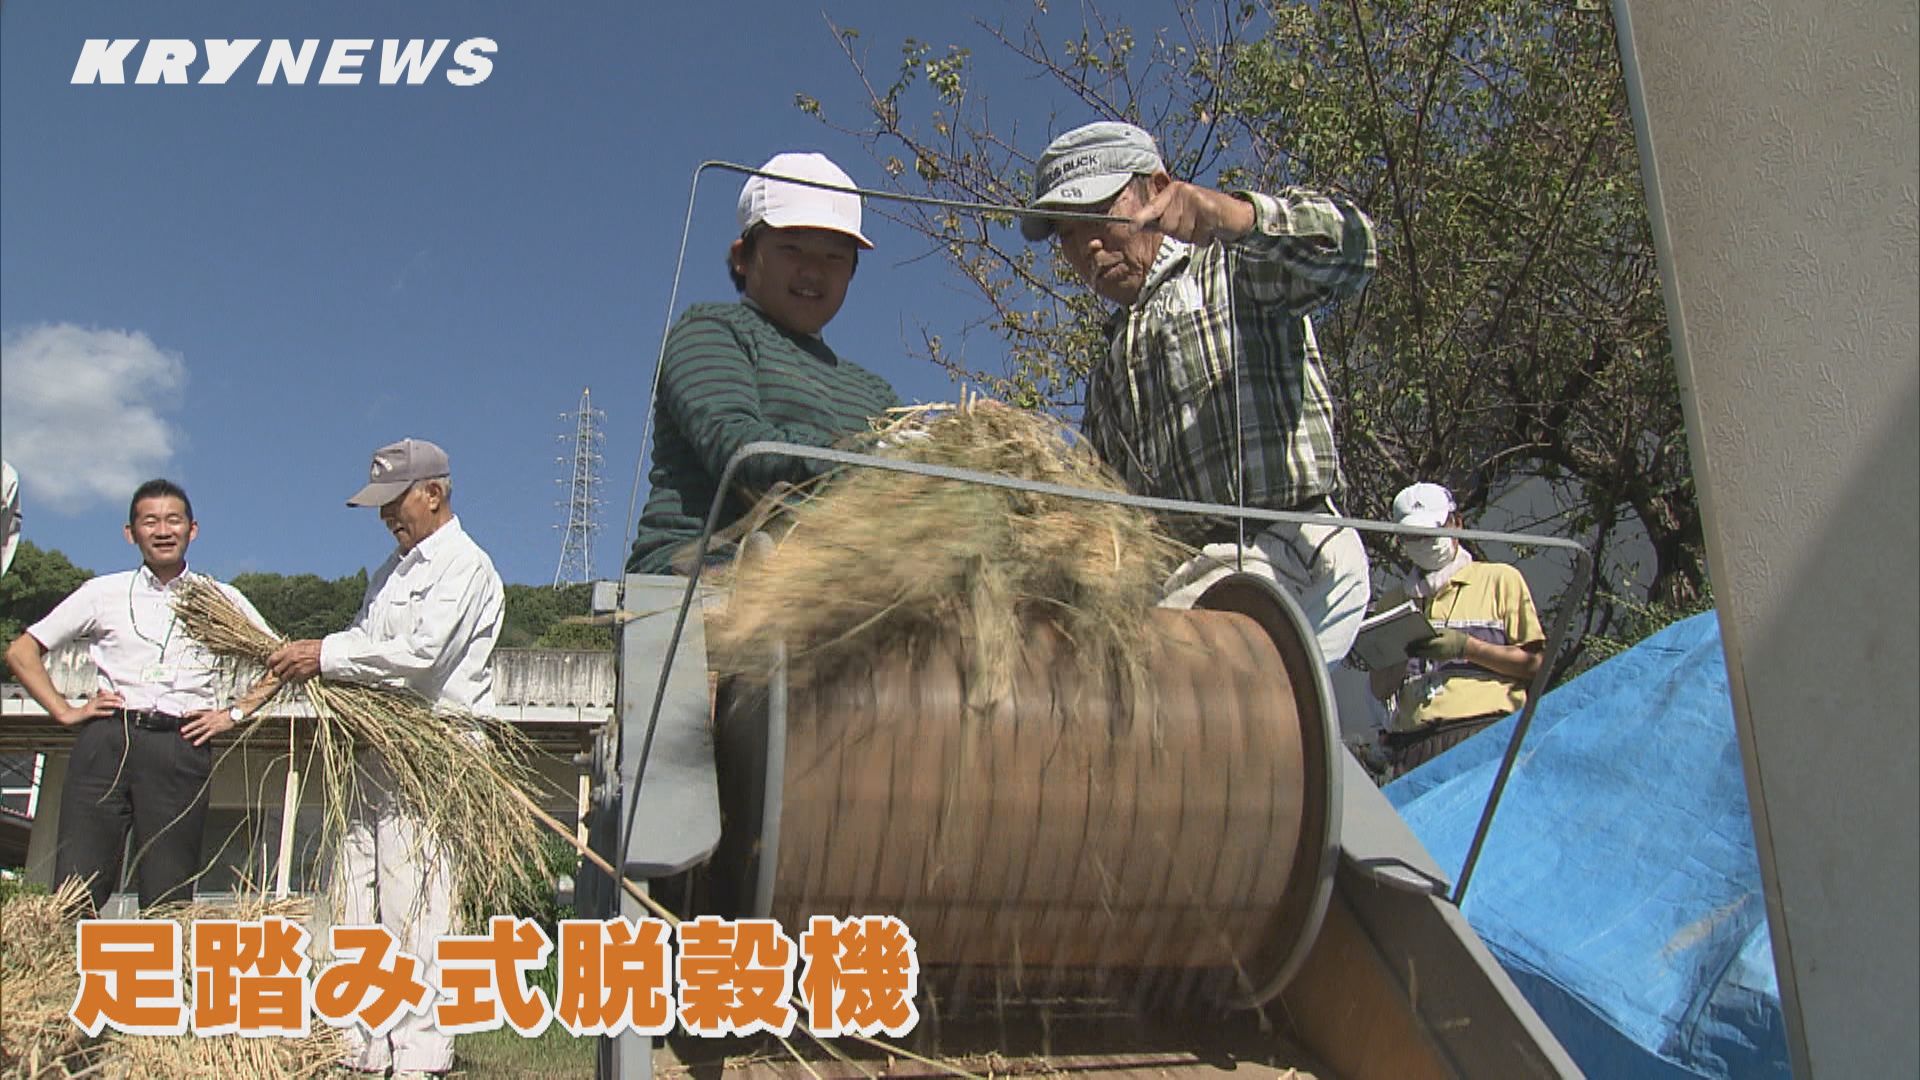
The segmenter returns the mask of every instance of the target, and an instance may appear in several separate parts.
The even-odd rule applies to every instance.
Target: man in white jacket
[[[269,659],[269,671],[292,682],[316,676],[407,689],[439,707],[484,715],[493,704],[491,657],[504,620],[504,588],[488,555],[464,532],[450,504],[452,485],[447,454],[430,441],[405,439],[375,451],[368,484],[348,501],[349,506],[374,506],[399,545],[371,579],[360,611],[351,626],[324,639],[289,642]],[[448,858],[391,799],[384,762],[365,754],[359,762],[361,790],[350,813],[337,884],[345,893],[335,921],[340,925],[382,924],[394,932],[401,948],[431,964],[436,939],[454,930],[454,898]],[[434,1028],[431,1008],[423,1015],[406,1015],[386,1036],[372,1037],[358,1027],[348,1027],[349,1067],[380,1075],[391,1067],[395,1080],[445,1073],[452,1064],[452,1039]]]

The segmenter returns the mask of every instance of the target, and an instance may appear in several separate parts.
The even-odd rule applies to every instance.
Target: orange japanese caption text
[[[309,935],[303,927],[274,915],[258,922],[200,919],[192,926],[192,956],[194,999],[192,1030],[197,1035],[239,1034],[246,1036],[306,1036],[310,1029],[311,985],[305,976],[312,963],[306,954]]]
[[[357,1025],[375,1037],[391,1030],[405,1014],[428,1015],[448,1035],[499,1029],[503,1022],[525,1037],[537,1037],[555,1020],[572,1036],[665,1035],[677,1022],[690,1034],[709,1037],[791,1033],[803,1005],[814,1035],[902,1036],[916,1026],[919,965],[913,938],[897,917],[812,918],[797,944],[772,920],[702,917],[673,926],[656,919],[563,920],[557,948],[538,924],[526,919],[495,915],[482,934],[442,936],[428,961],[402,950],[390,929],[380,926],[334,926],[326,937],[331,961],[318,969],[309,955],[310,934],[296,923],[272,915],[256,921],[201,919],[192,924],[183,968],[183,925],[169,920],[82,920],[76,928],[76,965],[81,985],[68,1015],[90,1037],[109,1027],[124,1034],[268,1037],[308,1035],[314,1018],[331,1027]],[[558,977],[552,995],[528,982],[552,959]]]
[[[915,1026],[918,1016],[914,1000],[919,970],[915,944],[904,923],[892,916],[870,916],[846,920],[813,916],[799,943],[806,964],[799,985],[809,1016],[809,1029],[815,1034],[828,1037],[846,1034],[903,1036]]]
[[[127,1034],[178,1035],[186,1031],[187,1013],[182,997],[180,961],[180,924],[170,921],[120,920],[83,920],[76,926],[76,966],[81,982],[70,1016],[89,1036],[98,1035],[103,1025]]]

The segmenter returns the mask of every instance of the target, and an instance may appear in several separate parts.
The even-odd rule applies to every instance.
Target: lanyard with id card
[[[140,628],[133,601],[133,587],[138,575],[129,580],[127,611],[129,623],[136,637],[158,648],[159,654],[156,662],[143,666],[140,681],[151,686],[174,687],[178,671],[178,665],[166,663],[167,650],[178,623],[177,615],[171,616],[162,638],[157,641],[146,634]]]

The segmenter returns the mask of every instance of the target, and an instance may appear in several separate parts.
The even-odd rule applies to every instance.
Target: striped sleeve
[[[690,313],[675,326],[669,338],[661,375],[661,399],[676,428],[687,438],[708,475],[717,479],[734,453],[751,441],[779,441],[826,446],[833,434],[809,425],[778,425],[766,415],[754,362],[738,330],[717,317]],[[758,457],[745,462],[735,476],[739,482],[762,489],[777,481],[800,482],[819,471],[806,462],[774,457]]]

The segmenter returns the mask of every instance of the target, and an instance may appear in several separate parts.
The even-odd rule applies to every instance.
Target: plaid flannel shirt
[[[1249,234],[1233,244],[1214,243],[1202,248],[1165,237],[1136,303],[1114,312],[1107,325],[1110,354],[1090,372],[1082,428],[1090,444],[1135,492],[1158,497],[1238,504],[1236,479],[1244,461],[1246,506],[1281,510],[1339,490],[1342,482],[1333,426],[1333,406],[1308,311],[1362,289],[1377,264],[1372,223],[1346,198],[1288,188],[1279,196],[1240,192],[1256,209],[1256,224]]]

